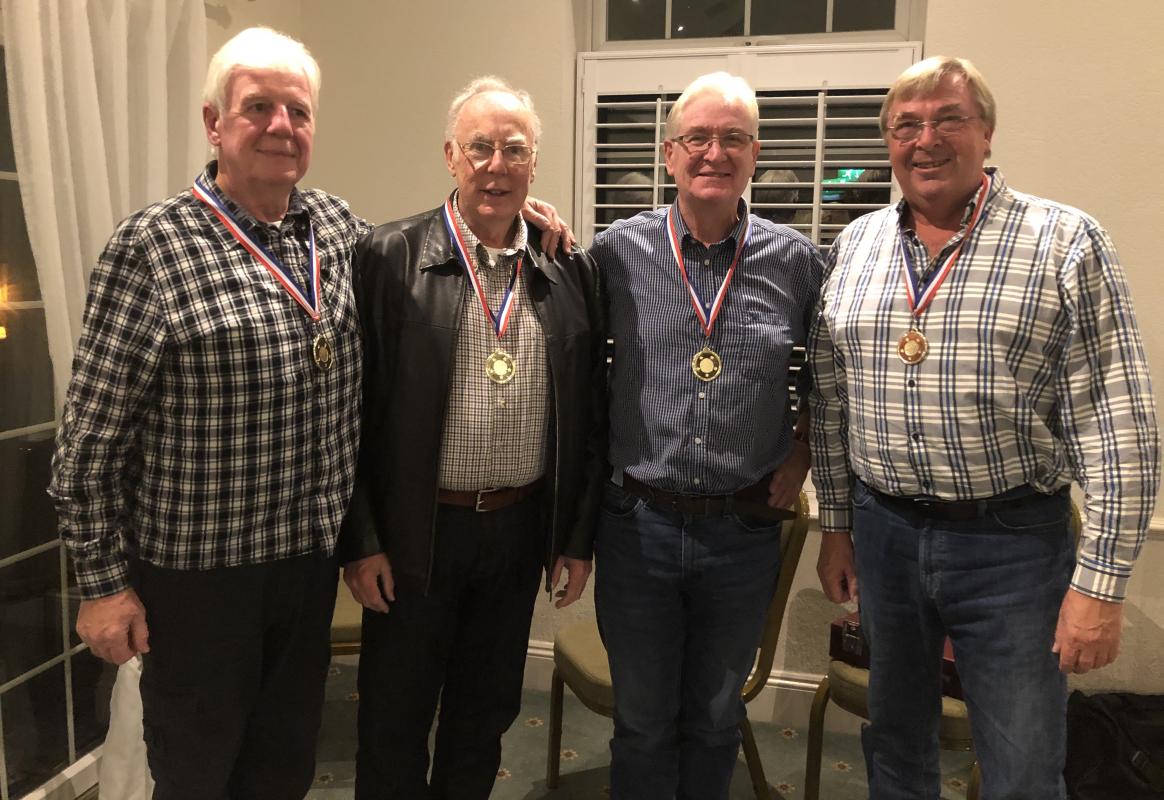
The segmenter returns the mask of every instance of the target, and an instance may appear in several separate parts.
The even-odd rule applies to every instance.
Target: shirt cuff
[[[81,561],[74,559],[74,564],[78,589],[83,600],[89,600],[109,596],[122,591],[129,587],[128,572],[128,561],[122,554],[117,554],[103,557],[88,559]]]
[[[1115,574],[1111,571],[1096,569],[1083,563],[1078,563],[1071,581],[1071,587],[1083,594],[1098,599],[1115,602],[1121,602],[1125,599],[1130,575]]]
[[[850,505],[833,505],[821,503],[819,507],[819,519],[822,532],[850,532],[852,524],[852,513]]]

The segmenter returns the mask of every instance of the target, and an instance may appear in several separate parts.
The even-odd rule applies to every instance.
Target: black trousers
[[[315,753],[329,653],[329,634],[338,574],[335,558],[304,556],[263,564],[198,571],[164,569],[142,562],[134,563],[133,582],[145,606],[150,635],[150,652],[144,655],[141,689],[148,762],[156,784],[155,800],[302,800],[314,778]]]
[[[396,581],[396,599],[387,615],[365,610],[359,673],[360,694],[356,786],[356,800],[487,800],[500,762],[500,739],[520,711],[522,681],[532,612],[540,581],[546,539],[536,496],[502,510],[483,513],[441,505],[437,514],[434,568],[428,593],[416,581]],[[429,766],[428,740],[439,697],[440,711],[430,780],[426,780]]]

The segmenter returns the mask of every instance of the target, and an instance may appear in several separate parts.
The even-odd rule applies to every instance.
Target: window
[[[641,47],[644,43],[674,41],[688,46],[694,38],[708,43],[761,45],[810,40],[858,40],[877,41],[921,38],[924,8],[922,0],[597,0],[594,5],[595,48],[603,48],[629,42]]]
[[[887,88],[899,72],[915,60],[915,46],[884,46],[827,50],[751,49],[689,56],[641,55],[584,57],[581,71],[579,153],[580,195],[575,203],[580,213],[580,235],[585,243],[618,219],[674,202],[676,189],[663,164],[664,125],[668,111],[686,83],[698,75],[721,68],[746,77],[758,91],[761,150],[756,172],[744,195],[757,215],[794,227],[825,249],[852,218],[887,205],[894,197],[887,150],[878,130],[878,113]],[[636,86],[660,86],[652,92]]]
[[[56,427],[51,364],[47,342],[44,306],[26,229],[12,141],[3,51],[0,47],[0,746],[0,799],[20,797],[56,775],[105,737],[113,669],[93,657],[72,632],[78,603],[64,550],[57,537],[55,514],[46,490]]]

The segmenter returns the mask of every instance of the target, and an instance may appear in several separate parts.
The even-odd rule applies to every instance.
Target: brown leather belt
[[[469,508],[479,512],[490,512],[502,509],[520,502],[535,493],[541,487],[541,478],[524,486],[489,489],[483,489],[476,491],[458,491],[438,489],[437,499],[440,504]]]
[[[646,500],[650,503],[669,507],[678,512],[702,516],[718,516],[727,513],[741,513],[776,520],[795,519],[795,511],[771,508],[767,505],[769,476],[753,485],[732,494],[718,495],[688,495],[662,491],[639,481],[624,472],[622,476],[623,489]]]
[[[903,512],[915,514],[921,517],[941,521],[968,521],[984,518],[989,512],[1026,506],[1037,500],[1068,496],[1070,487],[1064,487],[1049,495],[1040,492],[1030,485],[1021,486],[999,495],[976,500],[951,501],[927,496],[896,496],[885,494],[865,484],[865,488],[884,506]]]

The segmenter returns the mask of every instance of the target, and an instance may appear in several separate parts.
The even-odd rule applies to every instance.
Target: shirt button
[[[710,259],[707,259],[703,261],[704,266],[710,266]]]
[[[909,379],[907,382],[907,387],[912,388],[916,387],[916,381],[913,379]]]
[[[921,433],[915,431],[912,435],[912,439],[916,442],[920,441],[922,437]]]
[[[497,405],[501,407],[503,407],[507,406],[507,401],[504,399],[499,399]]]
[[[698,444],[702,444],[702,441],[701,437],[695,437],[694,439],[694,443],[698,445]]]
[[[703,399],[707,396],[706,395],[705,392],[701,391],[698,394],[698,398]]]
[[[699,485],[701,482],[702,481],[698,478],[696,478],[693,480],[693,484],[695,485]]]

